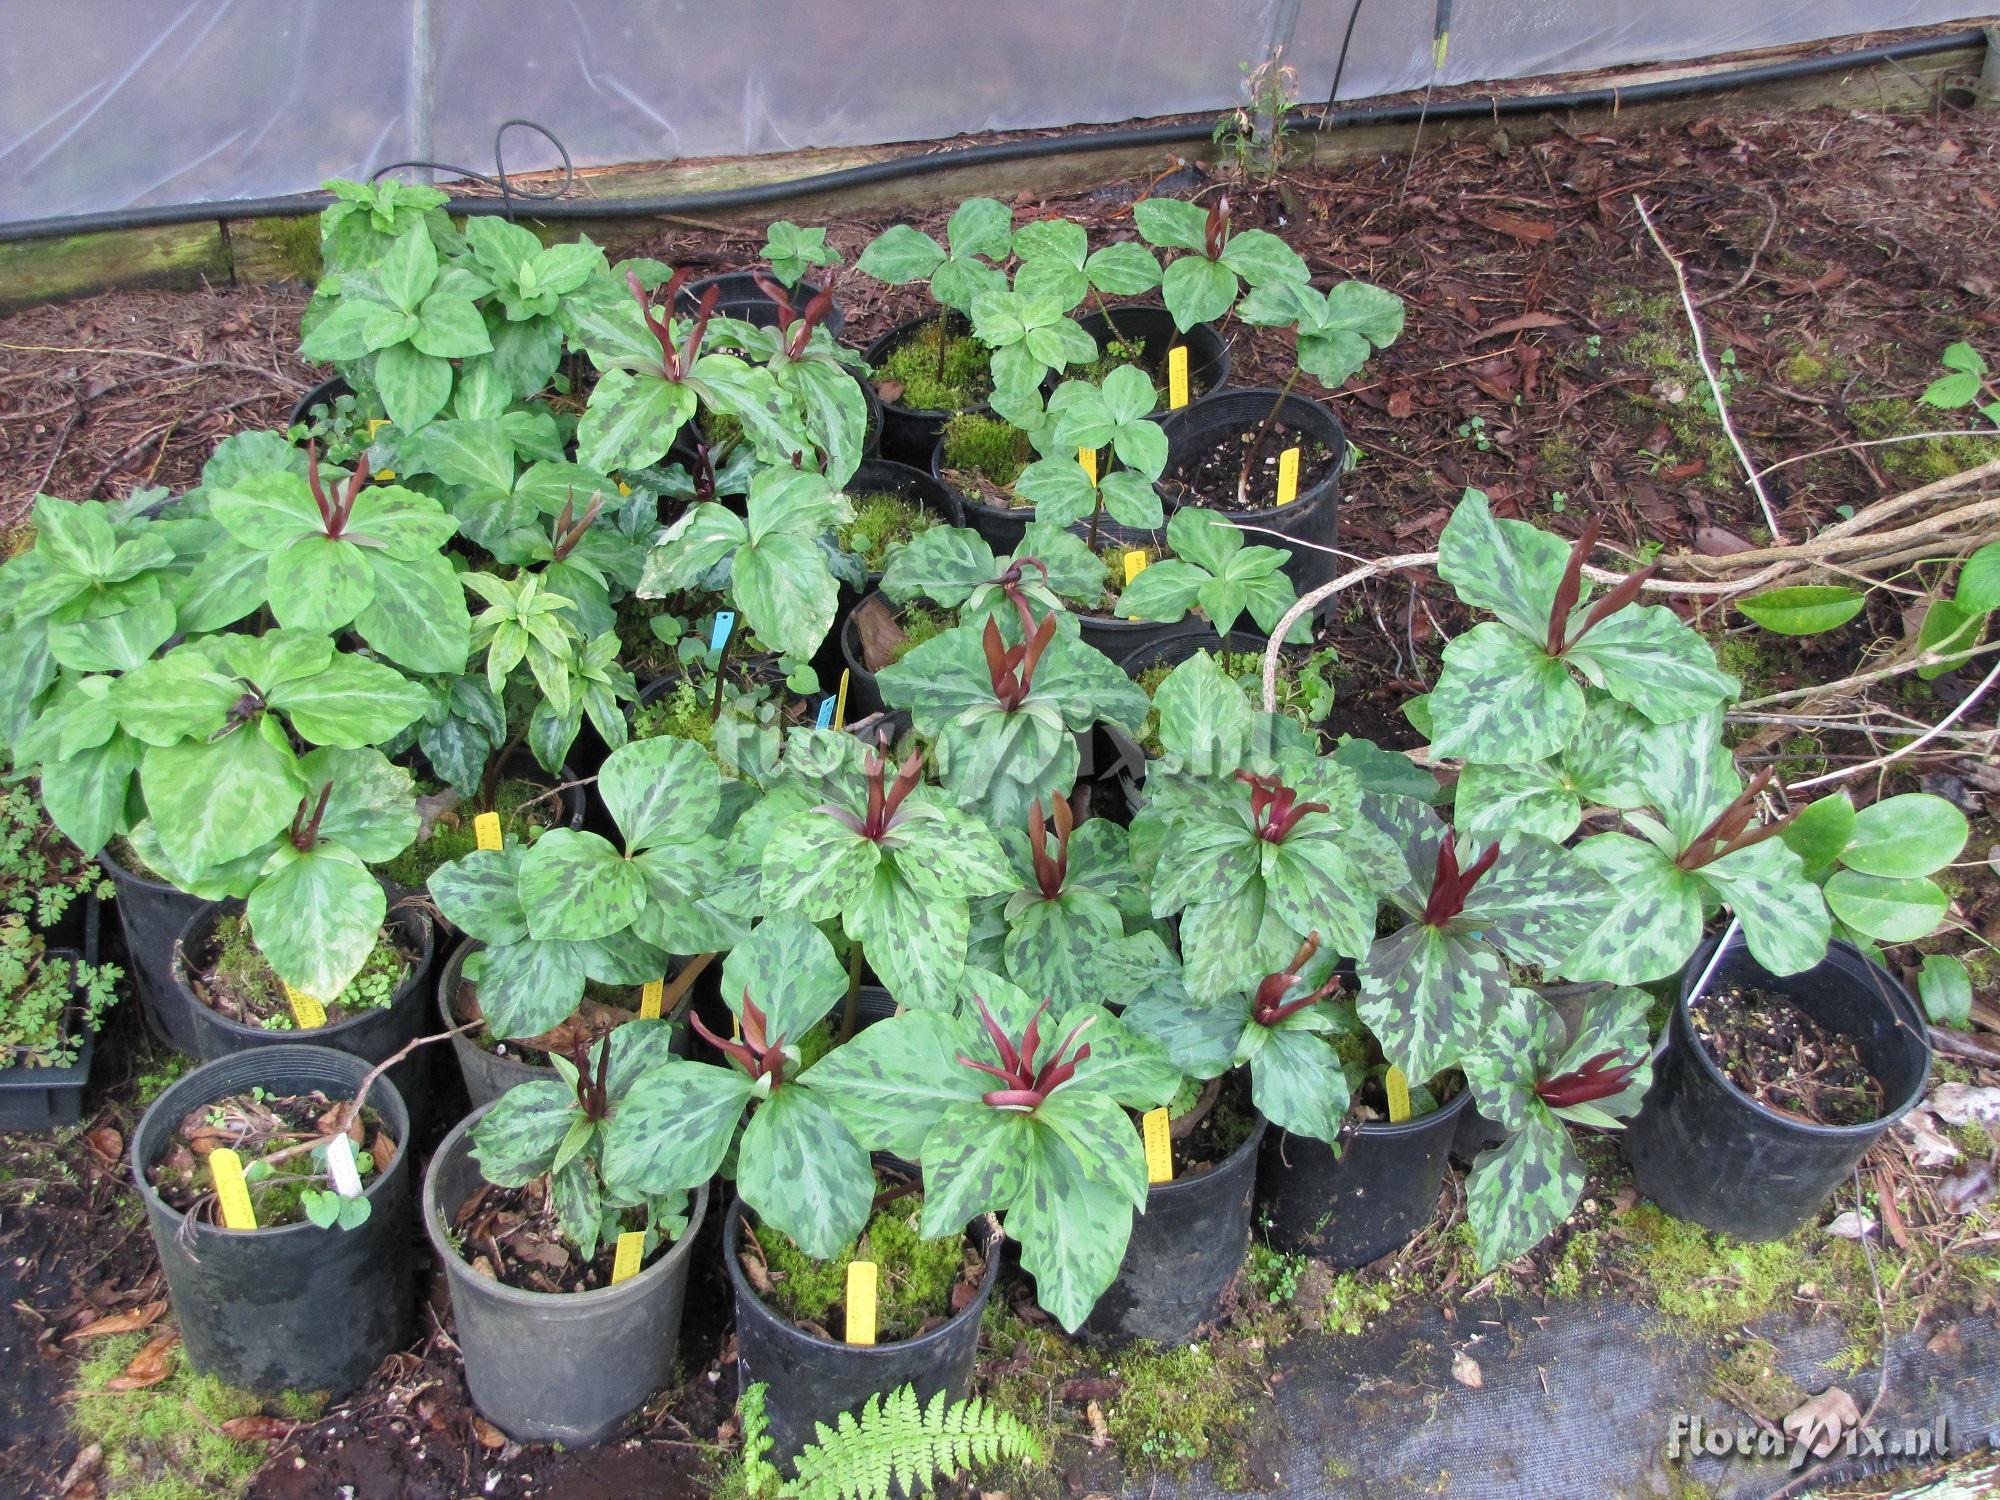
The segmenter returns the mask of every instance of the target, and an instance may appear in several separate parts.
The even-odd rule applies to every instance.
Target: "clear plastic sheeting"
[[[843,7],[793,0],[725,5],[706,0],[584,0],[534,5],[474,0],[7,0],[0,63],[0,222],[128,207],[265,196],[308,190],[328,175],[365,176],[375,164],[418,155],[490,170],[495,127],[518,115],[550,126],[583,165],[932,139],[972,132],[1098,123],[1227,107],[1243,97],[1243,69],[1286,40],[1307,101],[1324,100],[1353,0],[931,0]],[[1689,57],[1972,17],[1981,9],[1965,0],[1547,0],[1456,0],[1442,83],[1520,78],[1546,72]],[[1364,0],[1341,93],[1350,98],[1421,86],[1430,79],[1435,0]],[[548,145],[520,132],[509,137],[510,167],[554,166]],[[434,78],[428,142],[417,92]]]

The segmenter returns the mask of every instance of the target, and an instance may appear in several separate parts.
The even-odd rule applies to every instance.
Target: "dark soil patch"
[[[1199,1174],[1220,1165],[1246,1141],[1255,1129],[1257,1116],[1246,1077],[1237,1069],[1212,1082],[1212,1096],[1206,1088],[1194,1109],[1170,1126],[1176,1179]]]
[[[576,1012],[553,1029],[534,1037],[497,1039],[486,1026],[464,1035],[469,1042],[485,1050],[536,1067],[549,1067],[551,1053],[569,1054],[579,1043],[595,1052],[596,1042],[635,1017],[635,1010],[589,994],[590,989],[609,995],[614,988],[592,983]],[[450,1002],[455,1025],[484,1020],[478,1005],[476,986],[461,977]]]
[[[1248,504],[1239,502],[1238,489],[1246,459],[1256,444],[1261,424],[1254,423],[1241,430],[1225,431],[1200,447],[1184,450],[1165,470],[1162,487],[1184,503],[1193,502],[1213,510],[1235,512],[1268,510],[1277,507],[1281,456],[1288,447],[1300,448],[1296,495],[1304,495],[1336,471],[1342,455],[1317,438],[1300,434],[1292,425],[1282,420],[1273,424],[1249,470],[1244,491]]]
[[[148,1181],[170,1207],[215,1226],[221,1224],[208,1157],[217,1149],[232,1148],[241,1159],[259,1228],[277,1228],[305,1220],[300,1195],[306,1189],[331,1190],[331,1179],[312,1149],[337,1123],[334,1115],[348,1102],[317,1091],[302,1095],[272,1096],[257,1090],[198,1107],[182,1118],[166,1152],[148,1168]],[[348,1131],[358,1160],[365,1153],[372,1174],[387,1168],[399,1148],[387,1135],[378,1112],[364,1105],[358,1123]],[[251,1175],[260,1161],[269,1169],[268,1177]]]
[[[1739,1090],[1775,1112],[1821,1125],[1850,1127],[1880,1118],[1884,1104],[1882,1086],[1867,1068],[1853,1039],[1822,1026],[1786,996],[1758,988],[1733,985],[1715,988],[1699,999],[1690,1012],[1694,1033],[1710,1058]]]

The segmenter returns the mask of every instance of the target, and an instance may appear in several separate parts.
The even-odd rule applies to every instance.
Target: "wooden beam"
[[[200,223],[0,244],[0,313],[83,296],[112,287],[158,287],[184,289],[231,282],[231,269],[221,226],[213,221]]]

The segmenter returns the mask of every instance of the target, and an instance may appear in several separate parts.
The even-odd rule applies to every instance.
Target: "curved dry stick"
[[[1810,788],[1845,779],[1868,771],[1882,768],[1913,753],[1927,743],[1937,738],[1979,701],[2000,677],[2000,664],[1996,664],[1973,690],[1939,722],[1897,749],[1881,757],[1785,787],[1788,796]]]

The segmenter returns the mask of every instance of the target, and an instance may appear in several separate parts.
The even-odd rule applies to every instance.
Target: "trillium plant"
[[[1147,1202],[1147,1174],[1139,1135],[1128,1112],[1165,1105],[1181,1077],[1164,1050],[1097,1005],[1058,1008],[988,971],[966,969],[955,1009],[912,1010],[864,1030],[808,1071],[863,1147],[921,1162],[923,1176],[922,1233],[930,1237],[956,1232],[979,1213],[997,1213],[1022,1248],[1022,1265],[1036,1278],[1038,1301],[1066,1327],[1075,1330],[1116,1274],[1129,1239],[1132,1215]]]

